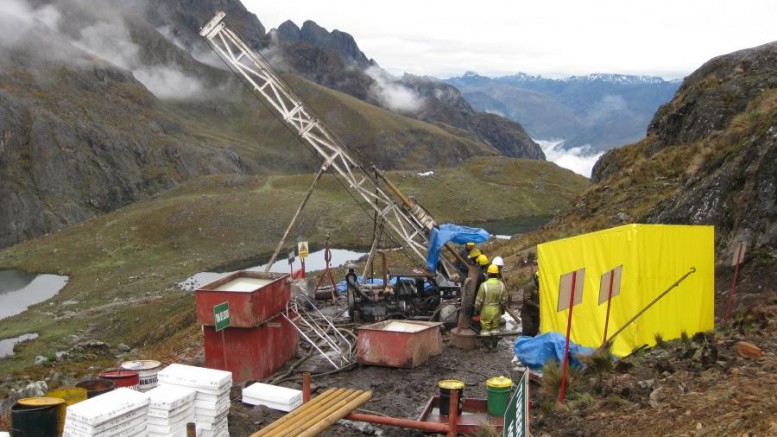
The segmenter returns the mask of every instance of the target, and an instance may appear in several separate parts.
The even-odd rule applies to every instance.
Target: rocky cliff
[[[777,173],[774,168],[777,158],[777,42],[714,58],[687,77],[672,100],[658,110],[650,125],[647,138],[638,144],[610,151],[601,158],[594,168],[592,180],[596,183],[575,204],[563,221],[570,223],[596,219],[599,227],[628,221],[654,223],[703,224],[715,226],[718,253],[728,253],[735,242],[746,241],[751,249],[774,248],[777,244]]]
[[[106,0],[99,5],[83,0],[10,0],[0,22],[3,29],[16,29],[0,36],[0,197],[0,248],[80,222],[160,192],[190,178],[215,173],[254,174],[313,171],[321,162],[231,73],[199,37],[198,30],[217,10],[225,10],[229,24],[251,47],[267,56],[298,92],[338,136],[364,160],[385,169],[402,168],[414,169],[455,165],[473,156],[505,155],[542,158],[540,148],[522,135],[518,124],[496,119],[484,127],[481,115],[467,107],[456,109],[457,124],[442,123],[433,116],[421,117],[419,110],[390,104],[392,95],[376,84],[381,70],[361,52],[351,36],[341,31],[329,32],[309,21],[300,30],[289,24],[270,36],[257,18],[235,0],[163,0],[156,2]],[[426,114],[441,113],[443,102],[435,102],[437,109]]]

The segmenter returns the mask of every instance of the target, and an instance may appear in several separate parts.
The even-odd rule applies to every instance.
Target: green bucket
[[[502,376],[494,377],[486,381],[487,389],[487,411],[490,416],[503,416],[505,412],[509,400],[512,387],[512,379]]]

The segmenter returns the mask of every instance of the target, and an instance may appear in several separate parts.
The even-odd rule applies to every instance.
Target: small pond
[[[38,333],[29,333],[13,338],[0,340],[0,359],[10,356],[14,354],[13,350],[15,345],[24,341],[30,340],[34,339],[38,337]]]
[[[179,284],[182,289],[192,291],[223,276],[228,273],[202,272],[196,274]],[[343,249],[330,249],[331,255],[330,267],[333,268],[346,264],[352,261],[356,261],[362,257],[367,255],[367,253]],[[309,253],[311,254],[305,259],[305,270],[309,272],[323,270],[327,267],[324,255],[324,249]],[[269,271],[277,273],[290,273],[291,269],[287,258],[283,258],[281,254],[280,260],[273,263]],[[247,268],[243,270],[258,271],[265,271],[267,264]],[[296,257],[293,266],[295,270],[300,268],[300,258]]]
[[[0,270],[0,320],[23,312],[30,306],[47,300],[55,296],[67,283],[69,277],[50,274],[32,274],[17,270]]]

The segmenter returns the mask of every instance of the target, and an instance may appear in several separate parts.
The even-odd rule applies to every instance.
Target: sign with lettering
[[[529,436],[529,382],[528,377],[529,371],[527,370],[523,375],[516,387],[512,397],[509,401],[505,411],[504,418],[503,437],[524,437]]]
[[[229,305],[228,301],[214,306],[214,314],[215,330],[219,331],[230,326]]]

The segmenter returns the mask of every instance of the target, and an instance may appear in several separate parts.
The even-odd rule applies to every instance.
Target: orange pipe
[[[389,417],[357,413],[352,413],[345,417],[349,420],[359,421],[383,425],[387,425],[420,430],[426,432],[446,433],[450,428],[448,424],[444,423],[427,422]]]

